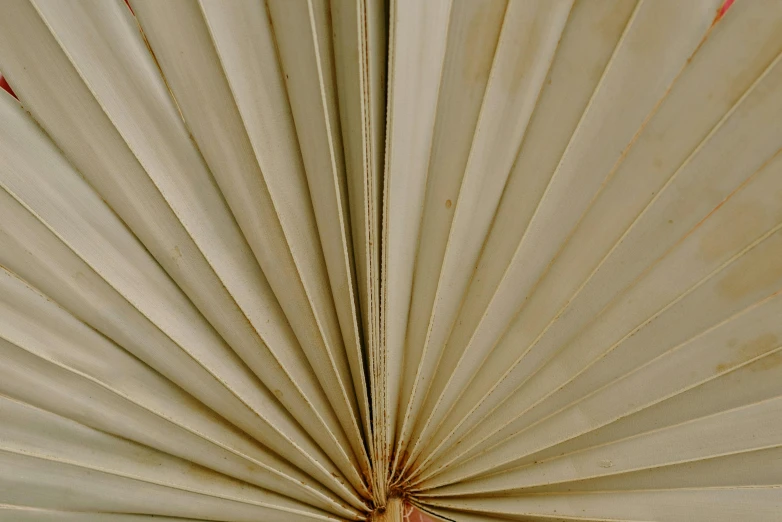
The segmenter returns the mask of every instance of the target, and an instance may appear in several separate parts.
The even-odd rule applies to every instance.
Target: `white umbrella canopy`
[[[373,520],[774,521],[782,514],[782,97],[782,2],[773,0],[464,0],[54,0],[7,0],[0,5],[0,70],[18,98],[0,92],[0,521],[202,521]]]

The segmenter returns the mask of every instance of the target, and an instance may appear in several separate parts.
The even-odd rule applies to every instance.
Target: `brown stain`
[[[713,216],[714,221],[709,227],[709,231],[702,236],[699,243],[699,253],[705,262],[710,262],[720,259],[733,252],[737,251],[757,238],[764,231],[766,224],[766,212],[762,204],[749,201],[734,205],[735,212],[724,212]]]
[[[601,36],[607,43],[614,44],[618,39],[622,30],[626,26],[629,19],[636,6],[637,2],[629,1],[613,2],[612,8],[607,10],[606,14],[595,21],[594,26],[595,32]],[[590,5],[588,1],[587,3],[582,5],[576,4],[573,9],[583,8]]]
[[[468,83],[478,83],[482,85],[486,82],[492,62],[492,58],[499,36],[499,30],[505,10],[506,2],[484,2],[471,18],[462,38],[464,43],[464,53],[461,63],[461,71],[463,80]]]
[[[749,370],[756,372],[766,371],[781,367],[782,367],[782,352],[776,352],[763,357],[749,366]]]
[[[765,354],[779,347],[780,341],[777,335],[768,331],[739,345],[736,339],[731,339],[728,343],[729,347],[736,349],[736,356],[735,360],[730,361],[718,364],[715,368],[718,373],[721,373]],[[782,353],[777,352],[760,359],[748,367],[751,371],[761,371],[776,367],[782,364]]]
[[[145,472],[154,471],[154,468],[161,468],[169,464],[165,454],[145,446],[138,446],[132,448],[128,457],[132,459],[133,463],[138,464],[145,468]],[[194,466],[200,467],[191,461],[184,461],[183,466],[185,466],[184,473],[189,474],[190,468]],[[136,444],[139,443],[134,439],[124,439]]]
[[[450,199],[447,199],[445,203],[445,207],[448,209],[450,209],[452,205],[452,203]]]
[[[221,480],[222,475],[217,473],[220,473],[191,461],[186,461],[186,474],[191,477],[200,480],[211,483],[215,482],[217,480]]]
[[[782,231],[778,231],[732,265],[717,283],[717,292],[723,297],[733,301],[738,301],[752,294],[765,290],[775,291],[782,282]]]
[[[539,54],[539,46],[542,40],[541,29],[542,24],[536,21],[522,37],[520,42],[516,45],[518,51],[514,56],[513,64],[507,64],[499,70],[498,75],[502,85],[506,88],[507,92],[511,94],[516,94],[523,87],[525,79]]]
[[[741,355],[747,360],[757,357],[779,346],[779,340],[776,334],[769,332],[757,337],[743,344],[740,349]]]

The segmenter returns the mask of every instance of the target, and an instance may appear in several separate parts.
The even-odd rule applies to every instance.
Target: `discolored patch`
[[[718,282],[717,289],[720,295],[728,299],[737,301],[755,293],[768,289],[770,294],[782,284],[782,232],[777,232],[736,262]]]
[[[463,77],[466,82],[473,82],[484,86],[492,63],[492,59],[499,35],[499,28],[505,9],[505,2],[498,2],[483,2],[479,9],[470,21],[464,37],[466,42],[466,53],[460,63]]]
[[[727,345],[737,351],[735,360],[724,362],[717,365],[715,369],[719,374],[765,354],[779,347],[780,341],[776,334],[768,332],[760,335],[739,345],[734,338]],[[770,368],[775,366],[782,362],[782,355],[775,353],[757,361],[758,363],[768,358],[769,362],[765,364],[753,364],[750,368],[754,371]]]
[[[714,223],[709,224],[709,231],[700,238],[699,251],[704,261],[709,262],[721,259],[730,254],[738,251],[743,247],[749,244],[763,233],[766,224],[765,211],[762,205],[749,202],[744,202],[737,206],[734,212],[719,214],[712,217],[716,219]]]

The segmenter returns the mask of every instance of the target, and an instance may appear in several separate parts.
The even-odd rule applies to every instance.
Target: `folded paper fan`
[[[370,520],[390,522],[459,521],[779,521],[782,502],[782,1],[766,0],[426,0],[4,0],[0,10],[0,294],[0,521],[66,522]]]

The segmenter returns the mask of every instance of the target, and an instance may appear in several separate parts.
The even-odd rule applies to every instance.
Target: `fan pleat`
[[[0,95],[0,521],[63,522],[370,520],[377,522],[465,521],[774,521],[782,510],[782,17],[782,3],[768,0],[458,0],[7,0],[0,8],[0,70],[18,97]]]

